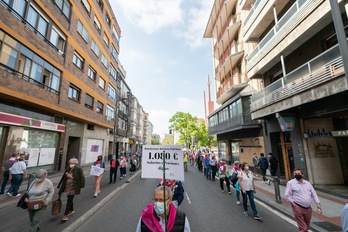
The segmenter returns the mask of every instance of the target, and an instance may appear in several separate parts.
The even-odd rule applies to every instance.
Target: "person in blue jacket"
[[[261,170],[261,172],[263,179],[263,183],[269,184],[269,180],[267,180],[266,176],[266,172],[269,166],[269,162],[267,158],[265,157],[263,153],[260,153],[260,157],[258,161],[258,164]]]

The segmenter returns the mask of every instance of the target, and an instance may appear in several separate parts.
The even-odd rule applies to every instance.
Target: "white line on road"
[[[190,205],[191,203],[190,199],[186,191],[185,190],[185,194],[188,202]]]
[[[256,199],[254,201],[258,203],[258,204],[264,206],[262,207],[266,208],[273,213],[277,215],[283,219],[296,227],[297,227],[297,223],[293,220],[280,213],[276,210],[275,210],[262,202]],[[312,232],[312,230],[308,230],[311,232]]]

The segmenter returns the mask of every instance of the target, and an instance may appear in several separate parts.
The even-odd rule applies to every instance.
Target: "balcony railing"
[[[323,0],[311,1],[301,0],[297,0],[290,8],[268,33],[259,43],[247,58],[247,70],[249,70],[267,54],[272,49],[284,38],[295,28],[296,28],[298,24],[308,16]]]
[[[344,74],[344,71],[342,59],[338,44],[336,46],[319,55],[290,73],[258,92],[252,95],[251,100],[251,111],[253,112],[260,109],[310,89],[329,81],[336,77]]]
[[[246,17],[244,21],[243,25],[245,28],[248,22],[249,22],[250,18],[253,18],[251,17],[252,15],[255,19],[261,10],[262,10],[263,6],[265,6],[268,1],[269,0],[256,0],[254,4],[247,17]],[[259,7],[260,2],[264,3],[263,4],[262,3]]]
[[[219,132],[230,130],[234,130],[232,129],[237,128],[244,126],[243,125],[257,124],[257,122],[251,119],[251,115],[250,112],[244,112],[246,113],[241,113],[237,115],[236,115],[228,120],[222,122],[218,122],[217,125],[211,126],[209,126],[209,134],[213,134]]]

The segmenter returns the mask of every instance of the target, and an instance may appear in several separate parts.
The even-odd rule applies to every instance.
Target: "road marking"
[[[258,203],[260,205],[261,205],[265,208],[266,208],[273,213],[276,214],[283,219],[296,227],[297,227],[297,225],[296,221],[293,220],[289,218],[281,213],[280,213],[276,210],[275,210],[264,203],[256,199],[253,200]],[[311,230],[309,230],[309,232],[314,232]]]
[[[186,191],[185,190],[185,194],[188,202],[190,205],[191,203],[190,199]]]

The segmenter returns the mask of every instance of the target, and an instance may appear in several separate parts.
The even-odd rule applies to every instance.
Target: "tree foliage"
[[[169,121],[171,124],[169,128],[179,133],[179,144],[186,145],[188,149],[193,147],[191,146],[194,145],[197,147],[209,147],[216,146],[216,136],[208,136],[208,129],[203,120],[199,121],[197,117],[193,116],[189,113],[181,112],[176,112],[170,119]]]

